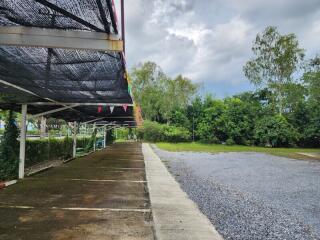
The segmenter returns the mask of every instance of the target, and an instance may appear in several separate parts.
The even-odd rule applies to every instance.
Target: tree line
[[[243,66],[244,74],[251,83],[255,85],[256,90],[244,92],[233,96],[222,99],[215,98],[211,95],[201,96],[197,95],[199,86],[195,84],[189,79],[180,75],[173,79],[167,76],[156,63],[147,62],[132,69],[131,76],[135,101],[140,105],[145,122],[144,127],[139,130],[140,137],[150,141],[199,141],[209,143],[218,143],[267,146],[278,147],[300,146],[305,147],[320,147],[320,57],[316,56],[312,59],[305,59],[305,50],[300,48],[298,40],[295,34],[280,34],[276,27],[267,27],[263,32],[257,35],[252,47],[253,57]]]

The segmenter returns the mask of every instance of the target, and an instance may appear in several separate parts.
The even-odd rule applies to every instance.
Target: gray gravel
[[[208,217],[225,239],[320,239],[320,162],[295,160],[258,153],[221,153],[217,154],[185,152],[168,152],[155,148],[156,153],[167,165],[170,171],[193,201],[197,203],[202,212]]]

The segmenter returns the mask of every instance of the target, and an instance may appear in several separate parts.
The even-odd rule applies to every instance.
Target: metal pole
[[[24,104],[21,109],[21,120],[20,139],[20,143],[19,162],[19,179],[23,179],[24,177],[25,159],[26,153],[25,155],[26,145],[26,135],[27,127],[26,122],[27,124],[27,106],[28,105]]]
[[[121,32],[123,44],[123,51],[124,55],[126,51],[125,44],[126,46],[125,41],[125,15],[124,4],[124,0],[121,0]]]
[[[97,133],[96,131],[93,141],[93,151],[96,151],[96,139]],[[94,133],[96,129],[96,123],[94,123],[93,128]]]
[[[117,132],[117,128],[115,128],[115,139],[117,140],[118,139]]]
[[[77,123],[75,120],[74,124],[73,133],[73,158],[77,157],[76,156],[77,140]]]
[[[104,148],[106,148],[107,132],[106,125],[104,128]]]
[[[193,116],[192,129],[193,139],[193,143],[194,141],[194,116]]]

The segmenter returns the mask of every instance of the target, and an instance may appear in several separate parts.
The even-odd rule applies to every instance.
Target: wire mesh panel
[[[0,108],[15,109],[19,108],[13,104],[53,101],[64,103],[118,103],[129,104],[133,102],[128,90],[128,85],[125,72],[125,65],[122,53],[107,51],[81,50],[69,49],[4,46],[0,46]],[[112,7],[111,0],[1,0],[0,5],[0,26],[19,26],[58,29],[62,29],[66,31],[87,31],[117,34],[117,28],[115,16]],[[73,109],[52,115],[69,120],[87,120],[101,115],[96,106]],[[47,106],[33,106],[28,109],[28,113],[37,113],[51,108]],[[133,116],[133,110],[121,111],[116,109],[112,116]]]
[[[0,25],[12,25],[33,26],[47,28],[82,30],[91,30],[105,32],[116,32],[116,29],[113,29],[112,20],[112,13],[110,8],[111,4],[109,0],[32,0],[2,0],[0,3]]]
[[[107,53],[94,51],[59,49],[31,48],[20,47],[0,47],[0,77],[1,79],[29,90],[40,96],[53,99],[62,102],[119,102],[127,103],[131,101],[128,91],[127,82],[124,77],[124,68],[121,59],[117,53]]]

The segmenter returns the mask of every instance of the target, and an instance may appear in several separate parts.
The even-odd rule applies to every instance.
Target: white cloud
[[[230,85],[230,89],[225,89],[231,93],[237,92],[237,86],[247,82],[242,74],[242,67],[251,55],[251,45],[255,35],[269,25],[279,26],[279,30],[284,33],[295,32],[299,38],[302,47],[308,49],[308,54],[312,55],[319,50],[320,34],[320,7],[319,0],[220,0],[126,0],[127,59],[130,67],[148,60],[154,61],[173,77],[181,73],[195,81],[218,85],[223,82],[223,86]]]

